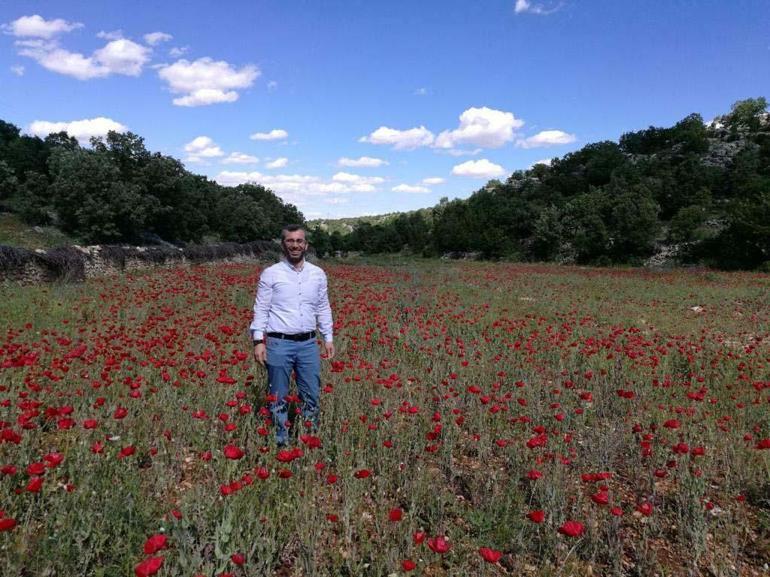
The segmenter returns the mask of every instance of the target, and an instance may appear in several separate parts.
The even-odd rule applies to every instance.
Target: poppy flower
[[[395,522],[401,521],[403,517],[403,511],[399,508],[394,508],[389,511],[389,513],[388,517],[390,521]]]
[[[583,534],[585,530],[585,526],[580,522],[572,520],[568,520],[559,527],[558,532],[569,537],[578,537]]]
[[[144,545],[144,554],[151,555],[166,547],[167,545],[167,539],[166,535],[162,534],[155,534],[148,538]]]
[[[426,537],[426,533],[421,531],[418,531],[413,534],[412,540],[415,545],[421,544],[425,541]]]
[[[135,566],[135,573],[136,577],[149,577],[157,573],[163,565],[164,559],[163,557],[150,557]]]
[[[445,536],[436,536],[428,539],[427,542],[429,548],[436,553],[442,554],[446,553],[451,549],[451,545],[448,541]]]
[[[238,566],[242,566],[245,562],[246,560],[245,556],[241,553],[233,553],[231,556],[231,560],[234,564]]]
[[[479,549],[479,553],[486,562],[493,563],[497,563],[502,556],[502,552],[486,547],[482,547]]]
[[[359,470],[354,473],[354,477],[358,479],[363,479],[367,478],[371,476],[371,471],[367,469],[363,469]]]
[[[545,518],[545,514],[543,510],[534,510],[527,514],[528,519],[534,523],[538,524],[543,522]]]
[[[416,567],[416,563],[410,559],[406,559],[402,561],[401,566],[403,570],[403,571],[408,572],[413,571]]]
[[[243,450],[236,446],[231,444],[224,446],[223,452],[226,458],[233,460],[238,460],[242,458],[245,454]]]
[[[14,518],[0,518],[0,532],[10,531],[16,526],[17,522]]]

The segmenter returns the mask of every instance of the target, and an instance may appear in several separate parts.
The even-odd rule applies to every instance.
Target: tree
[[[755,132],[768,122],[767,117],[767,111],[768,105],[767,100],[763,97],[740,100],[733,104],[730,113],[722,117],[722,122],[728,127],[734,130],[739,130],[743,129]]]

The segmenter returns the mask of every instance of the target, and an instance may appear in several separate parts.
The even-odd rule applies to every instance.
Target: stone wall
[[[46,250],[39,249],[34,251],[17,247],[0,245],[0,282],[10,282],[24,284],[35,284],[54,281],[72,282],[105,275],[110,275],[156,267],[185,266],[206,262],[244,260],[276,260],[280,252],[280,245],[272,241],[256,241],[247,244],[226,243],[214,245],[190,245],[182,248],[170,246],[155,246],[147,247],[108,245],[59,247]]]

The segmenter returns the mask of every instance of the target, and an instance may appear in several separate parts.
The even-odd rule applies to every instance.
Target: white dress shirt
[[[292,334],[306,333],[318,329],[326,342],[333,342],[333,319],[328,297],[327,280],[325,272],[319,267],[305,261],[300,271],[283,260],[261,271],[254,307],[254,314],[250,329],[253,339],[261,339],[269,332]]]

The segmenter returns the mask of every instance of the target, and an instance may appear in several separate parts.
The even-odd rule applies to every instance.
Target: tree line
[[[397,215],[384,223],[361,222],[348,234],[329,234],[320,226],[313,229],[313,241],[318,251],[353,250],[374,253],[409,251],[431,256],[452,253],[475,253],[484,258],[570,262],[582,264],[639,264],[654,254],[669,250],[681,263],[700,263],[723,268],[770,268],[770,118],[765,97],[737,101],[730,111],[707,125],[699,114],[691,114],[669,128],[652,127],[622,135],[618,141],[595,142],[560,158],[513,173],[505,182],[493,180],[466,199],[442,200],[431,209]]]
[[[20,134],[20,128],[0,119],[0,211],[13,212],[30,225],[54,225],[84,243],[109,243],[126,242],[151,244],[160,240],[179,244],[208,241],[246,242],[277,237],[283,224],[290,222],[304,222],[303,214],[294,206],[284,202],[268,189],[258,184],[246,184],[235,187],[225,187],[186,170],[180,160],[146,150],[143,138],[133,133],[109,132],[106,137],[90,139],[91,147],[84,147],[65,132],[54,133],[44,138]]]

